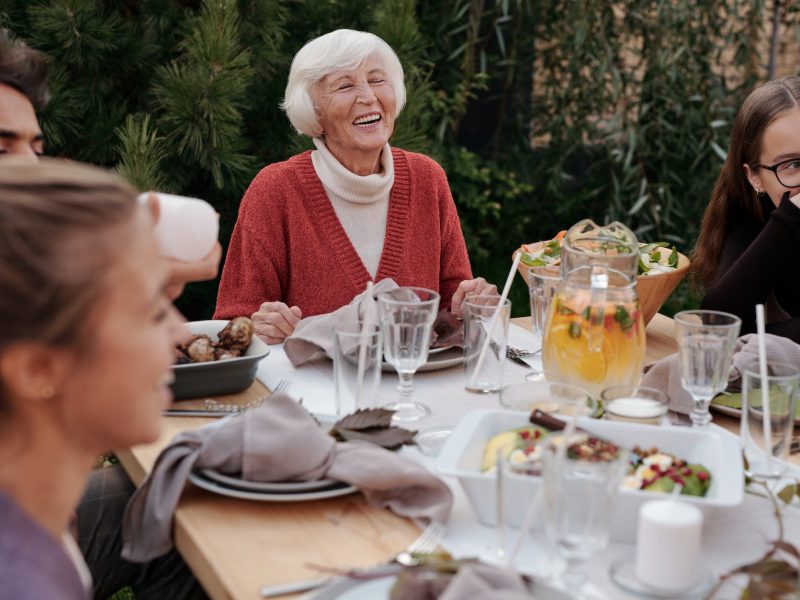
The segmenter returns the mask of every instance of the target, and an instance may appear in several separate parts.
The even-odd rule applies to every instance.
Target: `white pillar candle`
[[[638,531],[636,557],[636,575],[642,583],[657,588],[670,591],[686,590],[696,583],[703,520],[701,511],[695,506],[673,499],[646,502],[641,508],[638,517]]]
[[[159,217],[156,224],[155,231],[160,253],[164,256],[188,262],[199,261],[209,254],[217,241],[219,225],[217,213],[210,204],[202,200],[162,193],[154,193],[159,202]],[[149,193],[142,193],[139,198],[140,202],[145,202]]]

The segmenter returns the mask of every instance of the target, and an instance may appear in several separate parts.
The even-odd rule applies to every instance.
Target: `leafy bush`
[[[406,70],[409,103],[397,123],[394,145],[433,155],[447,170],[476,273],[503,284],[512,252],[520,243],[542,239],[584,217],[624,220],[645,240],[667,239],[686,251],[692,247],[702,212],[725,153],[732,118],[742,99],[760,77],[765,2],[678,0],[673,2],[585,0],[381,0],[377,2],[322,0],[129,0],[101,3],[90,0],[4,1],[0,7],[2,25],[51,57],[53,100],[42,116],[48,153],[113,167],[142,188],[157,188],[209,199],[221,214],[224,242],[232,229],[242,193],[258,169],[310,146],[294,133],[279,108],[292,55],[309,39],[341,26],[374,31],[396,49]],[[214,308],[215,283],[190,286],[179,305],[191,319],[207,317]],[[524,285],[514,290],[515,315],[528,312]],[[684,305],[698,301],[683,291],[677,300]],[[791,9],[781,17],[793,22],[797,10]]]

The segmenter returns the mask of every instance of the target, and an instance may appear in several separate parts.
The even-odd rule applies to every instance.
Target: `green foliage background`
[[[642,0],[371,0],[105,0],[0,1],[0,24],[50,57],[52,101],[41,116],[49,153],[116,168],[141,188],[175,192],[210,199],[222,216],[224,242],[231,233],[241,195],[258,169],[309,147],[309,142],[294,133],[279,108],[292,55],[309,39],[339,27],[369,30],[383,37],[398,53],[406,71],[408,104],[397,123],[393,145],[433,155],[446,169],[460,213],[475,273],[502,285],[512,252],[521,243],[547,238],[581,218],[619,219],[631,225],[644,240],[667,239],[686,251],[692,248],[699,220],[725,153],[732,116],[763,70],[758,48],[765,8],[764,1]],[[191,285],[178,304],[190,319],[205,318],[213,311],[216,282]],[[527,292],[519,280],[512,294],[517,314],[527,314]],[[684,290],[674,302],[685,305],[697,301]],[[781,18],[794,19],[791,7]]]

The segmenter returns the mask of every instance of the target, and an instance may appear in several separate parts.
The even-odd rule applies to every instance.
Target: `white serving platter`
[[[743,502],[744,486],[744,471],[739,441],[733,434],[713,425],[704,431],[683,427],[644,425],[583,418],[577,422],[582,429],[629,449],[637,445],[645,448],[656,447],[691,463],[700,463],[708,469],[712,476],[712,483],[705,497],[680,496],[681,500],[698,506],[707,516],[714,511],[736,506]],[[488,526],[496,526],[496,482],[494,473],[481,473],[480,466],[485,444],[493,435],[527,424],[529,413],[506,411],[475,411],[468,414],[460,421],[447,441],[438,458],[437,467],[441,475],[457,477],[478,519]],[[657,492],[621,489],[618,495],[611,530],[611,539],[633,542],[636,537],[638,509],[644,502],[667,497]],[[531,501],[540,489],[541,477],[509,475],[506,511],[509,526],[519,527]],[[534,526],[541,528],[544,522],[540,513]]]

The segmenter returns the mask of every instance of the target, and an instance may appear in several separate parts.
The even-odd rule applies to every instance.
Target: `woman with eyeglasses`
[[[728,155],[714,188],[711,200],[705,212],[694,255],[693,270],[695,279],[707,290],[701,308],[733,313],[742,319],[741,334],[755,332],[755,304],[765,303],[767,312],[767,331],[800,342],[800,231],[800,76],[791,76],[768,82],[751,93],[742,105],[733,125]]]

